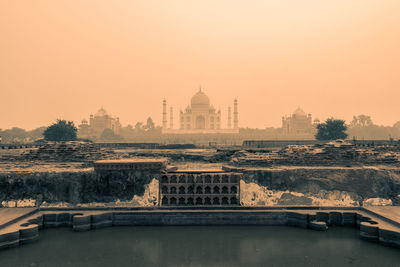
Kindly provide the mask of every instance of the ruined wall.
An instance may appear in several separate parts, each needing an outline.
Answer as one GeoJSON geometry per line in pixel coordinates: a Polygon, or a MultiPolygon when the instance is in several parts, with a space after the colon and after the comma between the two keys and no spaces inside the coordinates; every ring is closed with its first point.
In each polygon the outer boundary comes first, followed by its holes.
{"type": "MultiPolygon", "coordinates": [[[[380,198],[392,200],[394,205],[400,205],[400,172],[399,168],[377,167],[352,168],[340,167],[284,167],[280,168],[270,168],[245,170],[242,179],[240,194],[241,204],[245,206],[292,205],[319,205],[323,206],[340,205],[357,205],[370,198],[380,198]]],[[[35,200],[37,206],[44,202],[51,203],[66,202],[71,204],[86,203],[102,203],[134,205],[156,205],[158,200],[158,173],[147,171],[111,171],[98,175],[91,168],[80,171],[40,172],[0,172],[0,203],[9,201],[29,199],[35,200]],[[152,183],[153,190],[147,190],[152,183]],[[139,199],[144,194],[146,199],[139,199]]]]}
{"type": "Polygon", "coordinates": [[[361,167],[359,168],[334,167],[330,168],[324,167],[288,167],[286,168],[267,168],[256,170],[245,170],[243,177],[244,181],[251,182],[264,186],[272,190],[279,190],[283,191],[287,190],[302,193],[312,193],[317,194],[322,190],[335,191],[333,190],[351,192],[358,195],[363,199],[377,197],[397,200],[400,193],[400,169],[396,168],[361,167]]]}
{"type": "Polygon", "coordinates": [[[77,203],[100,202],[110,202],[122,200],[131,200],[136,195],[143,195],[146,187],[158,174],[144,171],[138,172],[128,172],[120,171],[110,172],[105,175],[99,175],[92,171],[82,171],[80,172],[56,172],[24,173],[20,172],[8,173],[0,173],[0,202],[11,200],[30,199],[34,199],[39,204],[44,201],[49,203],[60,202],[77,203]]]}

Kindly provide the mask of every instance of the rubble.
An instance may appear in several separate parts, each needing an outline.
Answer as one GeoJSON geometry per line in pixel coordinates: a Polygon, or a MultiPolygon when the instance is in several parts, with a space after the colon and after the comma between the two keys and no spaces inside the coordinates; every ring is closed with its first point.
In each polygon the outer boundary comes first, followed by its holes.
{"type": "Polygon", "coordinates": [[[28,150],[23,152],[20,156],[20,160],[30,161],[39,160],[50,161],[73,162],[79,162],[92,161],[100,159],[111,158],[113,154],[112,151],[109,151],[103,148],[99,148],[92,143],[80,141],[66,141],[64,142],[48,142],[44,144],[37,149],[28,150]]]}
{"type": "Polygon", "coordinates": [[[370,198],[363,201],[363,205],[366,206],[391,206],[393,205],[393,201],[391,199],[377,198],[370,198]]]}
{"type": "Polygon", "coordinates": [[[241,193],[241,205],[246,206],[268,206],[291,205],[302,205],[325,206],[359,206],[359,196],[348,192],[335,190],[331,192],[322,190],[316,193],[306,192],[308,193],[301,193],[293,191],[272,190],[266,186],[264,186],[251,182],[246,182],[242,180],[240,181],[241,193]]]}
{"type": "Polygon", "coordinates": [[[320,165],[325,166],[340,165],[338,166],[356,165],[360,164],[365,165],[383,165],[400,164],[400,152],[396,146],[387,146],[359,147],[342,140],[336,140],[325,144],[303,145],[290,145],[282,149],[276,151],[262,152],[258,152],[240,151],[235,153],[232,158],[231,163],[236,166],[262,166],[283,165],[306,166],[316,166],[320,165]]]}

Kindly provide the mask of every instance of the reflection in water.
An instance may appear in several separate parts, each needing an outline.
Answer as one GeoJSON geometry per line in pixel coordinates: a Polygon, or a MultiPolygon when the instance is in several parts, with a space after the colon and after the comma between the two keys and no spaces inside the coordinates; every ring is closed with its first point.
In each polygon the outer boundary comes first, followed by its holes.
{"type": "Polygon", "coordinates": [[[115,227],[81,233],[76,233],[69,229],[46,229],[40,233],[41,237],[38,242],[12,249],[0,251],[0,266],[141,266],[268,266],[399,266],[400,260],[399,250],[360,240],[356,229],[344,228],[332,228],[325,232],[320,232],[289,227],[239,226],[172,226],[156,227],[144,226],[142,227],[115,227]]]}

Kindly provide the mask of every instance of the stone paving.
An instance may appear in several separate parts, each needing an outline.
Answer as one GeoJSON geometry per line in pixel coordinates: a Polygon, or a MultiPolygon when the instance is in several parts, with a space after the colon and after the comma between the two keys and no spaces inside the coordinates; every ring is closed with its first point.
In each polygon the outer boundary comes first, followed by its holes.
{"type": "Polygon", "coordinates": [[[35,208],[0,208],[0,229],[5,228],[6,226],[18,221],[30,215],[39,209],[35,208]]]}

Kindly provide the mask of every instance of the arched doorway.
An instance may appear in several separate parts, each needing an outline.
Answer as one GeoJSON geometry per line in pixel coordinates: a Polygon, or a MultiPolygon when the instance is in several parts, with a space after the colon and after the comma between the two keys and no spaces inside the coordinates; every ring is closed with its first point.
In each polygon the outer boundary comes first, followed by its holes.
{"type": "Polygon", "coordinates": [[[195,126],[196,124],[196,129],[205,129],[205,120],[204,116],[200,115],[196,117],[195,126]]]}

